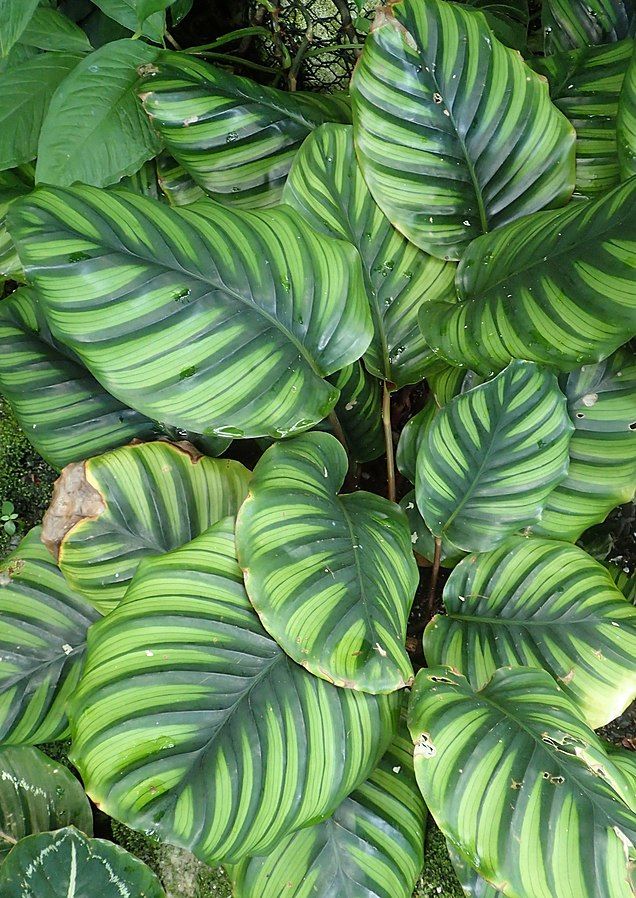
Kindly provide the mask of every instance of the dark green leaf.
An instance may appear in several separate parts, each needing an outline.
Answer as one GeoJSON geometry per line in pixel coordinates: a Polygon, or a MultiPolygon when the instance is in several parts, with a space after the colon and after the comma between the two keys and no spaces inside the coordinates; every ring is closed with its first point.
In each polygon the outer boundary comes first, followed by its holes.
{"type": "Polygon", "coordinates": [[[0,0],[0,57],[6,57],[13,46],[19,39],[27,26],[39,3],[39,0],[0,0]]]}
{"type": "Polygon", "coordinates": [[[396,455],[396,463],[399,470],[411,483],[415,483],[416,476],[417,458],[421,448],[427,439],[430,427],[438,410],[438,406],[435,400],[431,395],[427,400],[423,408],[407,422],[400,435],[396,455]]]}
{"type": "Polygon", "coordinates": [[[132,32],[140,31],[151,40],[157,43],[162,41],[165,30],[165,15],[162,11],[156,12],[139,27],[139,7],[141,0],[93,0],[98,7],[108,16],[132,32]]]}
{"type": "Polygon", "coordinates": [[[632,0],[542,0],[542,21],[545,39],[545,53],[549,55],[556,52],[618,41],[628,36],[634,16],[634,8],[632,0]]]}
{"type": "Polygon", "coordinates": [[[625,76],[619,102],[617,118],[617,142],[621,176],[624,180],[636,174],[636,47],[625,76]]]}
{"type": "Polygon", "coordinates": [[[53,8],[40,7],[34,14],[20,38],[20,43],[44,50],[63,51],[78,53],[90,52],[92,48],[88,38],[82,29],[64,15],[53,8]]]}
{"type": "Polygon", "coordinates": [[[330,382],[341,392],[335,410],[344,432],[351,457],[357,462],[362,463],[376,459],[385,452],[384,438],[381,415],[382,391],[377,379],[368,373],[361,362],[355,362],[329,378],[330,382]]]}
{"type": "Polygon", "coordinates": [[[509,47],[522,51],[525,49],[529,20],[529,13],[528,0],[486,0],[466,0],[467,4],[483,13],[489,26],[497,38],[509,47]]]}

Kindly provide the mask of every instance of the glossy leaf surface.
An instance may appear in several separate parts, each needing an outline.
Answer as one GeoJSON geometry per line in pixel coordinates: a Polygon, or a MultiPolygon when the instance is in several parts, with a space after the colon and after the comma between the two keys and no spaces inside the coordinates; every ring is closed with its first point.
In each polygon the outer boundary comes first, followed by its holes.
{"type": "Polygon", "coordinates": [[[622,178],[626,179],[636,175],[636,47],[626,73],[619,101],[617,119],[617,139],[620,170],[622,178]]]}
{"type": "Polygon", "coordinates": [[[634,15],[634,9],[631,0],[543,0],[542,9],[542,21],[545,37],[545,50],[548,55],[555,52],[618,41],[628,36],[634,15]]]}

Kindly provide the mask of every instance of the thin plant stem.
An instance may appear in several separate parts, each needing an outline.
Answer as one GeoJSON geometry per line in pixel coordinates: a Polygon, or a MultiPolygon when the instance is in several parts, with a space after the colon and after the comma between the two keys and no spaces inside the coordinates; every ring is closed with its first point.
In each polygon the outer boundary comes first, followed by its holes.
{"type": "Polygon", "coordinates": [[[391,400],[387,382],[384,381],[383,388],[382,419],[385,444],[387,479],[387,496],[390,501],[396,502],[395,463],[392,429],[391,424],[391,400]]]}
{"type": "Polygon", "coordinates": [[[441,548],[442,542],[441,538],[435,537],[435,544],[433,564],[431,575],[428,603],[429,611],[429,618],[433,617],[436,590],[439,572],[441,557],[441,548]]]}
{"type": "Polygon", "coordinates": [[[178,42],[174,38],[168,30],[165,31],[165,37],[167,41],[175,50],[179,51],[182,49],[178,42]]]}
{"type": "Polygon", "coordinates": [[[349,449],[347,440],[340,421],[334,409],[329,414],[329,420],[334,434],[341,443],[349,457],[349,449]]]}

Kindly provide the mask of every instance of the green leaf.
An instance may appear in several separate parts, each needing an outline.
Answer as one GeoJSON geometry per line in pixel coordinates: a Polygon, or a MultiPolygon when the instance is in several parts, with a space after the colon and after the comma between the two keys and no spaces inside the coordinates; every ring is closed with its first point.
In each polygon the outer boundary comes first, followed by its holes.
{"type": "Polygon", "coordinates": [[[623,596],[604,567],[575,546],[551,540],[514,537],[493,551],[464,559],[449,576],[443,595],[447,615],[436,615],[425,630],[424,653],[430,666],[446,665],[463,673],[475,689],[483,688],[497,668],[524,666],[547,670],[574,701],[591,728],[597,728],[618,717],[636,697],[633,660],[636,655],[636,610],[623,596]]]}
{"type": "Polygon", "coordinates": [[[634,15],[632,0],[542,0],[542,22],[545,39],[545,51],[547,55],[561,51],[585,47],[590,45],[605,44],[621,40],[629,35],[634,15]]]}
{"type": "Polygon", "coordinates": [[[451,841],[447,839],[447,845],[450,859],[464,894],[470,898],[506,898],[504,893],[480,876],[451,841]]]}
{"type": "Polygon", "coordinates": [[[165,15],[162,11],[156,12],[144,21],[140,27],[139,7],[143,0],[92,0],[95,4],[109,17],[130,31],[135,32],[139,31],[155,43],[161,43],[165,30],[165,15]]]}
{"type": "Polygon", "coordinates": [[[330,382],[341,392],[335,410],[343,429],[351,456],[355,461],[362,463],[376,459],[385,452],[384,436],[381,416],[382,408],[382,391],[377,379],[368,373],[361,362],[355,362],[329,378],[330,382]]]}
{"type": "Polygon", "coordinates": [[[54,336],[73,350],[111,394],[143,414],[179,428],[223,436],[281,436],[310,427],[327,416],[338,398],[338,390],[322,379],[358,359],[370,343],[372,329],[358,256],[352,246],[317,234],[290,208],[251,213],[227,209],[206,199],[193,208],[169,209],[163,204],[133,194],[76,187],[68,190],[39,190],[10,209],[10,231],[37,291],[54,336]]]}
{"type": "Polygon", "coordinates": [[[312,898],[331,898],[355,894],[369,898],[411,898],[415,882],[424,864],[423,851],[426,811],[414,777],[412,745],[404,728],[397,736],[375,770],[336,810],[331,818],[314,826],[305,828],[282,840],[268,856],[248,858],[230,872],[236,898],[301,898],[311,889],[312,898]]]}
{"type": "Polygon", "coordinates": [[[466,0],[468,5],[482,12],[490,28],[498,39],[509,47],[522,51],[525,49],[529,22],[529,11],[528,0],[485,0],[466,0]]]}
{"type": "Polygon", "coordinates": [[[57,830],[72,823],[91,836],[93,826],[92,811],[79,781],[62,765],[53,761],[35,747],[4,747],[0,749],[0,864],[15,843],[27,836],[50,830],[57,830]]]}
{"type": "Polygon", "coordinates": [[[132,895],[147,898],[165,898],[165,894],[156,876],[146,865],[112,842],[100,839],[90,839],[73,827],[67,827],[54,832],[30,836],[20,842],[10,853],[0,871],[0,889],[4,898],[23,898],[26,888],[29,898],[51,898],[55,895],[79,898],[121,898],[132,895]]]}
{"type": "Polygon", "coordinates": [[[399,470],[411,483],[415,483],[416,476],[417,458],[421,448],[426,442],[431,425],[439,409],[435,399],[431,396],[426,401],[423,408],[408,421],[401,432],[396,453],[396,464],[399,470]]]}
{"type": "Polygon", "coordinates": [[[164,13],[166,9],[170,6],[173,0],[133,0],[135,1],[138,24],[141,28],[148,18],[157,13],[164,13]]]}
{"type": "Polygon", "coordinates": [[[562,210],[537,213],[472,242],[457,271],[457,286],[461,302],[454,304],[430,303],[419,320],[430,347],[454,364],[467,366],[486,376],[506,366],[512,358],[520,357],[548,364],[565,371],[602,360],[636,334],[636,285],[632,266],[636,243],[636,178],[594,201],[575,202],[562,210]]]}
{"type": "Polygon", "coordinates": [[[630,574],[616,564],[610,563],[606,566],[612,579],[625,597],[632,605],[636,605],[636,574],[630,574]]]}
{"type": "Polygon", "coordinates": [[[13,46],[19,39],[27,26],[39,3],[40,0],[0,0],[0,57],[6,57],[13,46]]]}
{"type": "Polygon", "coordinates": [[[616,120],[619,97],[634,45],[631,39],[615,44],[578,50],[533,60],[533,68],[548,79],[552,100],[572,124],[577,133],[575,194],[593,198],[619,184],[616,120]]]}
{"type": "Polygon", "coordinates": [[[134,438],[149,438],[157,435],[158,425],[121,403],[104,390],[85,368],[72,359],[53,341],[43,320],[33,290],[23,287],[0,303],[0,391],[10,405],[25,434],[38,453],[53,466],[60,468],[71,462],[78,461],[127,443],[134,438]]]}
{"type": "Polygon", "coordinates": [[[636,753],[619,748],[607,746],[607,752],[613,762],[621,771],[631,785],[632,789],[636,792],[636,753]]]}
{"type": "Polygon", "coordinates": [[[546,84],[525,65],[518,52],[505,47],[493,35],[481,13],[440,0],[403,0],[380,9],[351,81],[356,147],[363,174],[375,199],[390,221],[416,245],[440,258],[459,259],[473,238],[545,207],[566,203],[574,187],[574,130],[550,101],[546,84]]]}
{"type": "Polygon", "coordinates": [[[632,353],[625,347],[601,363],[586,366],[561,378],[561,387],[567,398],[569,415],[575,428],[569,447],[570,463],[567,476],[548,497],[540,521],[530,528],[535,534],[574,541],[591,526],[604,520],[612,508],[632,500],[636,486],[636,361],[632,353]]]}
{"type": "Polygon", "coordinates": [[[372,198],[355,157],[352,127],[327,123],[317,129],[303,144],[294,161],[283,194],[283,201],[295,207],[317,232],[349,241],[356,247],[362,260],[366,292],[374,323],[374,338],[365,355],[365,363],[372,373],[399,386],[421,380],[435,359],[427,345],[418,326],[418,312],[429,300],[451,301],[454,297],[454,266],[427,255],[412,245],[393,227],[372,198]]]}
{"type": "Polygon", "coordinates": [[[75,702],[72,759],[81,772],[88,794],[111,816],[168,842],[186,847],[208,863],[235,862],[251,854],[272,851],[284,835],[327,816],[369,775],[394,735],[400,696],[373,696],[332,686],[296,665],[263,630],[245,592],[234,548],[233,519],[227,518],[181,549],[143,563],[123,602],[91,632],[86,670],[75,702]]]}
{"type": "Polygon", "coordinates": [[[186,543],[220,519],[237,512],[246,494],[251,474],[243,465],[230,459],[214,459],[202,456],[188,443],[155,442],[122,447],[99,457],[67,466],[56,484],[53,499],[44,519],[43,537],[70,583],[103,612],[111,611],[122,598],[142,558],[163,553],[186,543]]]}
{"type": "Polygon", "coordinates": [[[159,185],[171,206],[187,205],[197,201],[205,196],[205,192],[196,183],[180,164],[165,152],[159,155],[156,160],[159,185]]]}
{"type": "Polygon", "coordinates": [[[67,53],[45,53],[28,60],[0,75],[0,170],[8,169],[34,159],[37,153],[41,127],[51,100],[57,88],[80,61],[80,56],[67,53]]]}
{"type": "Polygon", "coordinates": [[[181,22],[188,14],[191,10],[193,5],[193,0],[173,0],[170,9],[170,13],[172,22],[175,26],[181,22]]]}
{"type": "Polygon", "coordinates": [[[15,524],[12,520],[4,521],[3,528],[4,531],[7,535],[12,536],[16,533],[16,529],[17,529],[15,524]]]}
{"type": "MultiPolygon", "coordinates": [[[[435,539],[431,531],[424,521],[416,503],[415,490],[410,490],[400,501],[400,506],[406,514],[411,535],[412,552],[433,563],[435,554],[435,539]]],[[[443,538],[441,545],[440,560],[441,567],[452,568],[466,553],[443,538]]]]}
{"type": "Polygon", "coordinates": [[[15,246],[7,230],[6,219],[8,211],[13,201],[19,197],[28,194],[32,189],[18,171],[1,171],[0,176],[0,279],[9,279],[21,281],[24,276],[15,246]]]}
{"type": "Polygon", "coordinates": [[[377,495],[362,491],[338,496],[347,471],[347,456],[338,440],[327,434],[312,433],[269,447],[256,466],[247,499],[241,507],[237,521],[237,548],[248,594],[264,626],[288,655],[315,675],[341,686],[373,693],[390,692],[409,684],[414,674],[405,648],[406,624],[419,576],[411,551],[410,537],[404,513],[393,503],[377,495]]]}
{"type": "Polygon", "coordinates": [[[635,799],[629,782],[607,754],[596,734],[578,718],[576,707],[545,671],[523,668],[498,670],[485,688],[475,692],[462,676],[444,667],[419,671],[411,696],[409,726],[415,746],[415,773],[426,804],[441,829],[486,880],[510,896],[549,896],[553,898],[632,898],[630,879],[630,855],[636,842],[636,814],[629,806],[635,799]]]}
{"type": "Polygon", "coordinates": [[[416,482],[417,503],[426,523],[436,537],[445,538],[455,546],[470,551],[482,552],[496,547],[510,534],[539,520],[548,495],[564,479],[568,469],[568,447],[573,427],[567,415],[565,398],[559,389],[556,377],[532,363],[516,360],[494,379],[455,398],[438,413],[430,426],[427,440],[420,448],[417,459],[416,482]]]}
{"type": "Polygon", "coordinates": [[[235,206],[250,208],[272,205],[278,202],[293,159],[302,142],[313,129],[327,121],[350,122],[350,109],[345,98],[298,92],[293,94],[257,84],[250,79],[234,75],[186,55],[163,51],[160,55],[157,70],[148,75],[140,94],[146,110],[170,153],[205,191],[216,199],[235,206]]]}
{"type": "Polygon", "coordinates": [[[1,563],[0,579],[0,744],[33,744],[63,738],[68,731],[67,704],[78,683],[84,658],[87,629],[100,616],[65,580],[41,540],[41,527],[30,531],[13,553],[1,563]]]}
{"type": "Polygon", "coordinates": [[[90,52],[92,48],[89,39],[81,28],[64,15],[53,8],[40,7],[35,12],[20,38],[20,43],[44,50],[63,51],[78,53],[90,52]]]}
{"type": "Polygon", "coordinates": [[[624,180],[636,174],[636,47],[631,60],[627,69],[619,101],[616,126],[617,132],[618,155],[621,175],[624,180]]]}
{"type": "Polygon", "coordinates": [[[140,41],[126,39],[103,46],[83,59],[55,92],[42,128],[38,150],[36,177],[37,182],[64,186],[80,182],[102,187],[119,181],[122,177],[136,172],[145,161],[157,154],[161,146],[143,111],[136,95],[136,86],[139,80],[138,66],[150,63],[156,58],[156,50],[140,41]]]}

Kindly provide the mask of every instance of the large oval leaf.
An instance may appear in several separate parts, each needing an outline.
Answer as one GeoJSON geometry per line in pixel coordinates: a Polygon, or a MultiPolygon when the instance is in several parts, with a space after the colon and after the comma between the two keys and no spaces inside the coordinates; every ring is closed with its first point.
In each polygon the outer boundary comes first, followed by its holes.
{"type": "Polygon", "coordinates": [[[455,398],[439,411],[429,427],[427,440],[419,449],[416,474],[417,503],[424,519],[434,535],[468,551],[484,551],[495,547],[513,532],[538,520],[549,494],[565,477],[569,465],[568,447],[573,427],[567,415],[566,404],[555,377],[532,363],[516,361],[494,379],[455,398]]]}
{"type": "Polygon", "coordinates": [[[574,203],[562,210],[537,213],[473,242],[464,257],[456,275],[461,302],[454,304],[430,303],[419,320],[429,344],[453,364],[467,366],[486,376],[508,364],[512,357],[548,363],[563,371],[604,359],[636,333],[636,281],[633,275],[633,259],[636,248],[636,179],[632,179],[598,200],[574,203]]]}
{"type": "Polygon", "coordinates": [[[430,666],[443,664],[460,671],[477,690],[485,685],[498,667],[525,666],[548,670],[570,695],[591,727],[596,729],[617,717],[636,697],[636,675],[633,668],[636,655],[636,610],[623,596],[604,567],[575,546],[556,541],[513,537],[497,550],[464,559],[451,574],[443,590],[447,615],[436,615],[425,630],[424,651],[430,666]]]}
{"type": "Polygon", "coordinates": [[[542,0],[542,24],[544,29],[546,54],[588,46],[618,41],[630,34],[630,25],[634,17],[634,10],[632,0],[542,0]]]}
{"type": "Polygon", "coordinates": [[[65,766],[53,761],[36,748],[23,746],[0,748],[0,865],[14,844],[23,838],[36,833],[59,829],[70,824],[75,825],[88,835],[92,835],[93,826],[92,810],[81,785],[65,766]]]}
{"type": "Polygon", "coordinates": [[[616,120],[619,97],[634,45],[633,40],[629,39],[615,44],[578,50],[533,60],[532,66],[549,80],[551,98],[572,124],[577,133],[576,156],[576,194],[593,197],[615,186],[620,180],[617,147],[616,120]]]}
{"type": "Polygon", "coordinates": [[[391,222],[415,244],[440,258],[459,259],[472,238],[550,205],[559,205],[568,200],[574,186],[574,130],[551,102],[545,82],[525,65],[519,53],[504,46],[491,32],[482,14],[442,0],[401,0],[380,9],[351,81],[356,145],[362,170],[374,197],[391,222]]]}
{"type": "Polygon", "coordinates": [[[190,209],[174,209],[136,194],[80,188],[40,190],[12,206],[10,230],[31,279],[36,283],[53,335],[72,348],[110,393],[142,413],[183,429],[226,436],[275,436],[306,428],[325,417],[336,403],[337,390],[322,379],[362,356],[373,332],[358,255],[352,246],[316,234],[295,212],[286,208],[262,213],[235,212],[205,199],[190,209]]]}
{"type": "Polygon", "coordinates": [[[399,386],[421,380],[432,362],[437,362],[422,335],[417,322],[418,311],[429,300],[453,301],[454,297],[454,266],[421,252],[394,228],[372,198],[355,157],[352,127],[329,124],[320,127],[305,141],[293,163],[283,195],[284,201],[297,208],[313,228],[327,235],[347,240],[355,245],[362,259],[366,291],[374,322],[374,338],[365,355],[365,363],[372,373],[399,386]]]}
{"type": "Polygon", "coordinates": [[[248,855],[270,851],[288,833],[328,815],[368,775],[394,735],[399,696],[372,696],[331,686],[294,663],[263,630],[245,592],[234,548],[233,519],[227,518],[189,544],[165,556],[144,562],[121,605],[91,633],[86,669],[74,707],[72,759],[81,772],[89,795],[112,817],[193,851],[206,862],[235,862],[248,855]]]}
{"type": "Polygon", "coordinates": [[[427,806],[443,831],[484,878],[514,898],[529,895],[545,898],[633,898],[629,858],[636,841],[636,814],[630,805],[635,799],[629,782],[612,761],[595,733],[578,718],[576,708],[546,672],[524,668],[499,670],[482,690],[474,691],[462,676],[444,667],[419,671],[411,697],[409,727],[415,746],[415,772],[427,806]]]}
{"type": "Polygon", "coordinates": [[[234,75],[200,60],[165,51],[141,87],[141,96],[145,108],[170,153],[206,192],[225,203],[245,208],[263,207],[278,202],[292,161],[302,142],[314,128],[325,122],[350,122],[350,109],[344,97],[319,95],[300,92],[293,94],[258,84],[250,79],[234,75]]]}
{"type": "Polygon", "coordinates": [[[619,101],[617,117],[617,138],[618,152],[621,176],[625,179],[636,175],[636,47],[626,73],[619,101]]]}
{"type": "Polygon", "coordinates": [[[20,842],[10,853],[0,871],[0,889],[4,898],[68,898],[158,898],[166,898],[156,875],[143,863],[115,844],[101,839],[90,839],[73,827],[67,827],[56,832],[30,836],[20,842]]]}
{"type": "Polygon", "coordinates": [[[124,39],[106,44],[82,60],[57,89],[52,99],[40,136],[36,176],[37,182],[65,186],[78,182],[103,187],[137,171],[144,162],[156,155],[161,146],[142,108],[135,91],[139,76],[137,67],[153,63],[158,51],[139,40],[124,39]]]}
{"type": "Polygon", "coordinates": [[[65,580],[41,540],[41,527],[30,531],[17,548],[3,563],[0,572],[0,744],[38,743],[63,738],[68,729],[67,705],[77,686],[83,664],[88,628],[101,616],[65,580]]]}
{"type": "Polygon", "coordinates": [[[312,827],[305,828],[281,841],[269,856],[246,859],[231,872],[236,898],[302,898],[310,893],[313,898],[332,898],[354,894],[370,898],[411,898],[416,880],[423,866],[423,851],[426,810],[416,783],[413,768],[413,751],[407,732],[400,732],[369,778],[344,800],[329,819],[312,827]]]}
{"type": "Polygon", "coordinates": [[[123,447],[96,458],[67,466],[56,484],[53,499],[44,519],[43,537],[70,583],[105,613],[111,610],[122,598],[142,558],[171,550],[186,543],[220,519],[237,512],[247,492],[250,473],[241,463],[228,459],[214,459],[202,456],[188,443],[155,442],[123,447]]]}
{"type": "Polygon", "coordinates": [[[9,403],[27,437],[34,447],[51,465],[60,468],[69,463],[95,455],[128,442],[134,438],[148,438],[157,434],[159,427],[146,417],[123,405],[105,390],[84,367],[63,353],[62,348],[55,344],[41,315],[34,292],[28,288],[22,288],[0,303],[0,391],[9,403]]]}
{"type": "Polygon", "coordinates": [[[636,488],[636,359],[627,348],[620,350],[608,359],[595,365],[586,366],[561,378],[563,391],[567,396],[569,414],[575,428],[569,447],[570,463],[567,476],[548,497],[540,521],[532,526],[532,532],[544,536],[575,541],[589,527],[604,520],[611,509],[632,499],[636,488]]]}
{"type": "Polygon", "coordinates": [[[405,514],[393,503],[377,495],[362,491],[338,496],[347,472],[347,457],[340,443],[331,435],[312,433],[270,447],[256,466],[247,499],[241,507],[237,522],[237,549],[244,572],[247,592],[265,628],[291,657],[314,674],[336,684],[373,693],[390,692],[411,683],[413,670],[404,645],[408,615],[419,579],[405,514]]]}

